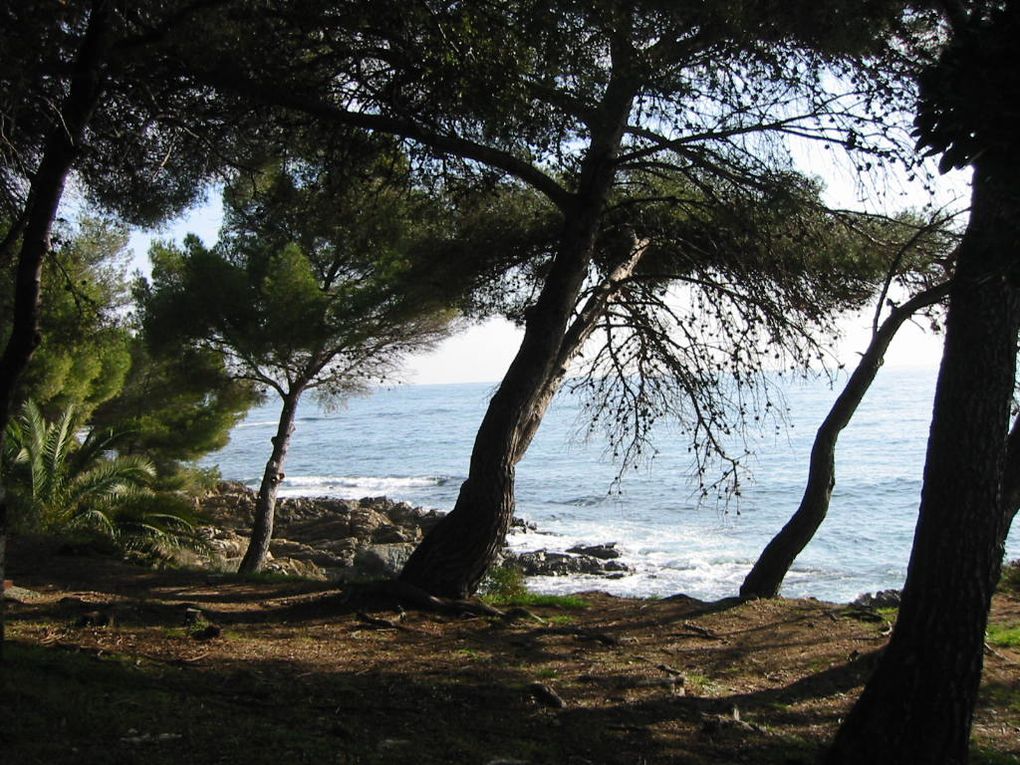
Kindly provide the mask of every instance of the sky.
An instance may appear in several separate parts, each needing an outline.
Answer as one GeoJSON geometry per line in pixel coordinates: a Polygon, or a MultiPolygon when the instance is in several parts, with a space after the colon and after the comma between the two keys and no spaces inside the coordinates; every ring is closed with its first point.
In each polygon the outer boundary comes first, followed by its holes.
{"type": "MultiPolygon", "coordinates": [[[[434,384],[480,382],[497,382],[502,378],[521,342],[523,331],[503,319],[492,319],[483,323],[470,325],[444,341],[432,351],[409,357],[398,379],[403,382],[418,384],[434,384]]],[[[129,247],[133,253],[132,268],[148,272],[147,250],[154,239],[182,240],[187,233],[195,233],[208,245],[215,243],[222,216],[222,208],[218,191],[211,191],[207,200],[176,220],[155,231],[132,231],[129,247]]],[[[942,351],[942,338],[931,333],[920,324],[908,322],[898,333],[886,356],[886,366],[894,368],[920,367],[931,368],[937,366],[942,351]]],[[[858,315],[844,317],[840,323],[843,337],[836,350],[838,359],[852,369],[859,353],[864,351],[869,341],[873,308],[858,315]]],[[[830,167],[825,168],[826,200],[830,205],[852,209],[870,206],[874,190],[862,192],[855,179],[830,167]]],[[[969,192],[968,173],[956,171],[939,179],[935,204],[965,207],[969,192]]],[[[889,185],[890,193],[882,205],[891,210],[923,206],[930,198],[921,188],[899,183],[894,179],[889,185]]],[[[796,158],[801,166],[818,167],[821,160],[816,156],[806,154],[796,158]]]]}

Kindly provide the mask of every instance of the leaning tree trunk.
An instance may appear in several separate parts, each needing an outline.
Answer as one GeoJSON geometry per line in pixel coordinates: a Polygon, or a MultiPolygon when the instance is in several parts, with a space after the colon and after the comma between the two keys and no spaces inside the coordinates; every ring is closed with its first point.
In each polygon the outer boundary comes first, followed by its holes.
{"type": "Polygon", "coordinates": [[[878,373],[889,345],[904,322],[917,311],[944,298],[950,288],[947,283],[926,290],[892,311],[874,334],[866,351],[818,430],[811,451],[807,483],[798,509],[782,529],[768,544],[743,582],[739,593],[742,598],[769,598],[777,596],[783,581],[794,561],[810,541],[826,516],[835,482],[835,449],[839,435],[850,421],[878,373]]]}
{"type": "MultiPolygon", "coordinates": [[[[422,543],[405,566],[400,578],[435,594],[461,598],[473,591],[490,565],[504,538],[513,514],[513,477],[516,464],[523,458],[540,425],[545,412],[561,386],[573,358],[578,354],[622,282],[630,276],[647,249],[647,242],[635,242],[630,252],[595,288],[566,330],[560,333],[561,340],[550,363],[545,365],[543,378],[532,380],[530,402],[518,412],[514,424],[511,444],[498,457],[508,482],[496,483],[503,500],[498,512],[479,519],[462,510],[463,518],[449,535],[436,542],[434,531],[422,543]],[[470,565],[456,570],[454,575],[444,579],[435,575],[438,560],[442,561],[439,545],[455,545],[456,535],[463,535],[469,542],[485,543],[467,550],[473,559],[470,565]]],[[[471,476],[462,487],[454,513],[458,508],[471,507],[471,476]]],[[[493,412],[494,398],[476,442],[471,469],[475,472],[474,456],[480,452],[479,442],[493,412]]],[[[580,288],[579,280],[574,287],[573,303],[580,288]]],[[[540,337],[555,337],[554,333],[541,333],[540,337]]],[[[512,377],[509,371],[501,390],[512,377]]],[[[518,360],[528,341],[527,333],[518,360]]],[[[534,331],[529,320],[528,331],[534,331]]]]}
{"type": "Polygon", "coordinates": [[[239,574],[250,574],[258,572],[265,566],[273,533],[276,500],[279,486],[284,478],[284,466],[294,428],[297,406],[304,389],[298,388],[288,392],[283,398],[283,404],[276,434],[271,440],[273,447],[271,456],[267,462],[255,504],[253,525],[248,547],[239,567],[239,574]]]}
{"type": "Polygon", "coordinates": [[[578,191],[564,211],[564,223],[557,253],[536,304],[529,310],[523,342],[488,408],[474,442],[468,476],[463,483],[454,508],[418,545],[402,570],[399,579],[421,588],[434,595],[461,598],[473,593],[503,544],[515,507],[514,488],[515,466],[523,454],[521,447],[533,436],[544,407],[548,405],[549,382],[557,376],[557,365],[569,323],[590,264],[603,209],[615,174],[615,159],[630,110],[633,89],[625,79],[612,78],[603,103],[601,127],[594,134],[579,177],[578,191]]]}
{"type": "MultiPolygon", "coordinates": [[[[462,508],[486,507],[484,498],[480,501],[472,495],[471,475],[464,484],[451,517],[461,508],[456,526],[437,542],[435,530],[416,550],[402,571],[400,578],[435,594],[461,598],[473,591],[489,566],[505,536],[513,511],[513,481],[515,466],[524,456],[540,425],[547,408],[562,384],[571,360],[577,355],[622,281],[629,277],[647,249],[647,242],[639,242],[596,288],[566,330],[560,332],[561,340],[550,363],[544,365],[543,378],[530,381],[530,401],[516,413],[509,446],[500,446],[496,455],[502,480],[492,484],[499,493],[498,504],[489,497],[488,514],[476,511],[473,515],[462,508]],[[467,565],[462,558],[455,558],[453,574],[444,576],[443,556],[450,560],[449,546],[455,545],[458,537],[465,540],[467,565]]],[[[486,451],[486,443],[479,444],[487,427],[493,427],[490,419],[496,402],[494,398],[478,436],[472,462],[472,472],[477,474],[475,456],[486,451]]],[[[574,303],[582,281],[575,281],[572,298],[563,290],[563,299],[574,303]]],[[[536,307],[516,364],[528,343],[528,333],[537,331],[532,325],[536,307]]],[[[551,332],[538,334],[540,338],[552,338],[558,336],[551,332]]],[[[511,366],[501,392],[515,370],[511,366]]]]}
{"type": "MultiPolygon", "coordinates": [[[[110,14],[107,2],[95,2],[87,28],[73,65],[69,92],[60,109],[58,123],[47,139],[40,164],[31,182],[25,213],[17,225],[24,225],[15,278],[15,298],[10,335],[0,361],[0,454],[10,418],[17,384],[39,343],[40,291],[42,265],[51,245],[51,231],[62,196],[67,176],[80,150],[88,123],[101,96],[104,85],[102,70],[110,24],[110,14]]],[[[2,593],[5,568],[8,513],[5,488],[0,482],[0,659],[2,659],[4,638],[4,599],[2,593]]]]}
{"type": "Polygon", "coordinates": [[[515,466],[522,455],[521,444],[534,433],[534,419],[540,408],[548,380],[555,375],[554,365],[589,264],[597,222],[595,215],[578,216],[579,220],[568,221],[559,252],[541,294],[528,319],[522,345],[487,410],[474,443],[468,476],[462,485],[454,509],[423,539],[403,568],[399,578],[434,595],[461,598],[472,594],[499,551],[513,516],[515,466]]]}
{"type": "Polygon", "coordinates": [[[1001,568],[1005,518],[1000,491],[1010,402],[1014,380],[1020,299],[1005,270],[1017,260],[1016,224],[1009,212],[1016,208],[979,166],[975,167],[971,218],[959,252],[957,275],[951,288],[943,358],[938,379],[918,522],[898,619],[890,643],[855,707],[840,729],[826,760],[829,764],[966,763],[972,717],[981,674],[988,608],[1001,568]]]}

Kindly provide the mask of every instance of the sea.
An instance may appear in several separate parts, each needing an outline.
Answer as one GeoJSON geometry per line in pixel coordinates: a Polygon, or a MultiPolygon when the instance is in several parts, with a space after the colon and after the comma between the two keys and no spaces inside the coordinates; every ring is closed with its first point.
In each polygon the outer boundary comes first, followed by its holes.
{"type": "MultiPolygon", "coordinates": [[[[620,595],[664,597],[680,593],[706,600],[735,595],[758,554],[796,509],[802,495],[814,433],[846,379],[778,381],[786,422],[746,434],[750,456],[739,496],[702,498],[692,467],[688,444],[674,424],[661,422],[654,433],[655,459],[621,471],[598,432],[589,435],[582,396],[564,392],[555,400],[516,475],[517,515],[536,529],[511,535],[507,543],[517,550],[563,551],[577,544],[615,543],[632,572],[618,579],[585,576],[532,578],[527,584],[536,592],[563,593],[597,589],[620,595]]],[[[903,586],[917,513],[936,369],[884,368],[839,441],[836,458],[837,477],[828,517],[788,574],[782,593],[844,603],[862,594],[903,586]]],[[[387,497],[427,508],[451,509],[467,471],[472,442],[496,383],[384,386],[330,410],[321,410],[310,396],[300,406],[280,496],[387,497]]],[[[229,445],[203,462],[218,466],[222,477],[257,487],[268,458],[280,403],[268,399],[233,430],[229,445]]],[[[1007,559],[1020,558],[1020,524],[1016,522],[1007,544],[1007,559]]]]}

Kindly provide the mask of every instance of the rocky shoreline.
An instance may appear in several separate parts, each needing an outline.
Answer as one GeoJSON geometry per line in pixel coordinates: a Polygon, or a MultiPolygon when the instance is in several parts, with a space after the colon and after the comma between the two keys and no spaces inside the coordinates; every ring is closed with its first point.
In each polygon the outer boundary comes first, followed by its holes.
{"type": "MultiPolygon", "coordinates": [[[[442,511],[417,507],[383,497],[355,500],[324,497],[296,497],[277,500],[274,534],[266,571],[320,580],[345,581],[396,575],[420,539],[445,515],[442,511]]],[[[235,571],[247,546],[256,496],[250,488],[237,482],[222,482],[199,501],[199,509],[210,524],[199,529],[206,550],[188,553],[183,563],[213,570],[235,571]]],[[[540,549],[526,552],[502,551],[500,566],[518,569],[526,576],[592,575],[618,579],[631,570],[620,560],[614,543],[575,547],[563,552],[540,549]]],[[[535,533],[534,526],[516,518],[510,534],[535,533]]]]}

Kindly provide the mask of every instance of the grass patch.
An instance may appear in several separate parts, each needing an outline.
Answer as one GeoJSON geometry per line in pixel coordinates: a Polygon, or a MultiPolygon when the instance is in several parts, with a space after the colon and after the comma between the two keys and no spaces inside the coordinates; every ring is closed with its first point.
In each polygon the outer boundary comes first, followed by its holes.
{"type": "Polygon", "coordinates": [[[589,608],[590,604],[582,597],[571,595],[549,595],[528,592],[524,595],[506,600],[483,598],[492,605],[497,606],[548,607],[569,610],[583,610],[589,608]]]}
{"type": "Polygon", "coordinates": [[[995,646],[1016,648],[1020,647],[1020,625],[1014,625],[1010,626],[994,624],[989,624],[986,634],[988,643],[995,646]]]}
{"type": "Polygon", "coordinates": [[[721,691],[724,687],[706,675],[699,673],[687,673],[685,676],[685,687],[695,695],[712,695],[721,691]]]}
{"type": "Polygon", "coordinates": [[[174,627],[164,626],[160,628],[162,632],[167,638],[176,639],[183,639],[189,637],[189,631],[184,627],[174,627]]]}
{"type": "Polygon", "coordinates": [[[534,593],[527,588],[521,570],[511,567],[501,567],[492,570],[480,586],[480,596],[483,601],[497,607],[506,607],[521,606],[561,608],[567,610],[582,610],[589,607],[589,603],[581,597],[570,595],[551,595],[534,593]]]}

